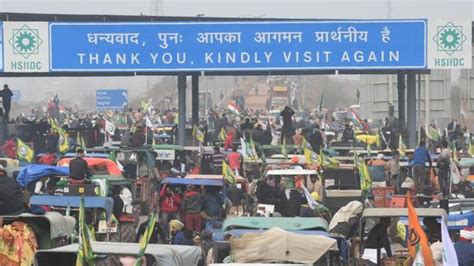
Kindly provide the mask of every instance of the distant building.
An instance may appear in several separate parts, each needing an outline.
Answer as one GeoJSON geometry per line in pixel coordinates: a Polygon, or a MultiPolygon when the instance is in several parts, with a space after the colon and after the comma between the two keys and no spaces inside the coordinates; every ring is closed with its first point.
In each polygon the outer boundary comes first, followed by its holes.
{"type": "MultiPolygon", "coordinates": [[[[427,122],[432,122],[434,119],[440,126],[445,127],[453,117],[459,120],[462,126],[466,126],[472,132],[474,128],[474,72],[470,70],[431,70],[430,74],[417,75],[417,126],[422,126],[427,122]],[[426,113],[428,107],[429,113],[426,113]]],[[[396,75],[361,75],[362,86],[360,89],[360,116],[375,121],[389,116],[389,103],[392,103],[395,111],[393,116],[398,117],[398,87],[396,75]]]]}

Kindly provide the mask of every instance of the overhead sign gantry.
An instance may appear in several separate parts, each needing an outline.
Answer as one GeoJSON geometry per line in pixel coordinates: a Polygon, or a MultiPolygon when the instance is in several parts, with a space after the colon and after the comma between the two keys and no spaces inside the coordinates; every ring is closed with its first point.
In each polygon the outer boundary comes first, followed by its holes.
{"type": "Polygon", "coordinates": [[[343,21],[285,21],[241,22],[131,23],[92,23],[4,22],[5,72],[131,72],[150,71],[163,72],[186,71],[291,70],[398,69],[427,69],[427,20],[371,20],[343,21]]]}
{"type": "MultiPolygon", "coordinates": [[[[20,14],[16,20],[0,22],[0,72],[1,76],[42,76],[139,75],[158,75],[169,74],[178,75],[179,107],[179,121],[185,121],[185,107],[186,75],[192,75],[193,106],[197,104],[199,75],[218,74],[239,75],[244,74],[272,74],[276,73],[297,74],[352,73],[398,73],[400,119],[403,125],[405,108],[405,82],[408,86],[408,114],[409,146],[414,147],[416,140],[416,73],[425,72],[432,68],[471,68],[471,20],[449,20],[429,21],[425,19],[380,20],[237,20],[204,18],[208,21],[191,21],[198,18],[186,18],[182,21],[155,21],[168,19],[157,17],[133,17],[105,16],[95,19],[103,22],[51,22],[69,20],[89,21],[93,16],[81,16],[20,14]],[[19,21],[23,17],[29,20],[39,17],[50,21],[19,21]],[[117,22],[127,19],[148,21],[133,22],[117,22]],[[105,22],[111,19],[116,22],[105,22]]],[[[178,126],[180,144],[184,143],[184,122],[178,126]]],[[[198,119],[197,106],[193,110],[193,123],[198,119]]],[[[0,14],[4,20],[9,20],[16,15],[0,14]]]]}

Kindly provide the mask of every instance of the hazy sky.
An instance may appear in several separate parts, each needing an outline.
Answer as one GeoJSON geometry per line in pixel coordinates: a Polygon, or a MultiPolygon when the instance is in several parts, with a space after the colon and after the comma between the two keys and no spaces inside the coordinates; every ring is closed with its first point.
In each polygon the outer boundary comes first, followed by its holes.
{"type": "Polygon", "coordinates": [[[441,17],[445,18],[456,17],[471,17],[474,12],[472,3],[474,0],[373,0],[366,1],[356,0],[285,0],[166,0],[93,0],[0,0],[0,12],[59,13],[106,14],[149,15],[152,11],[152,1],[156,7],[162,7],[162,14],[168,16],[195,16],[202,13],[206,16],[229,17],[266,17],[295,18],[418,18],[441,17]]]}

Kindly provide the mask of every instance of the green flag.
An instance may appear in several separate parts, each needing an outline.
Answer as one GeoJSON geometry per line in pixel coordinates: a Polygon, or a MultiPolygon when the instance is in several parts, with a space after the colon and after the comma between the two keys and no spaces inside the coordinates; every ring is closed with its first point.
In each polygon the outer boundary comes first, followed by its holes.
{"type": "Polygon", "coordinates": [[[426,127],[428,128],[427,136],[428,138],[429,139],[436,142],[440,140],[440,135],[438,130],[430,125],[426,127]]]}
{"type": "Polygon", "coordinates": [[[471,157],[474,156],[474,146],[473,146],[470,138],[469,136],[468,142],[469,140],[468,145],[468,153],[471,157]]]}
{"type": "Polygon", "coordinates": [[[139,252],[137,256],[137,259],[135,263],[135,266],[141,266],[141,262],[146,250],[148,244],[154,229],[156,222],[157,218],[156,217],[156,213],[154,213],[150,215],[148,220],[147,227],[139,242],[140,244],[140,248],[139,252]]]}
{"type": "Polygon", "coordinates": [[[76,144],[81,147],[82,150],[86,151],[86,147],[84,139],[80,131],[78,131],[76,138],[76,144]]]}
{"type": "Polygon", "coordinates": [[[337,159],[330,157],[324,153],[322,148],[321,146],[319,157],[319,162],[322,167],[338,168],[338,167],[340,163],[337,159]]]}
{"type": "Polygon", "coordinates": [[[452,156],[452,158],[454,162],[458,163],[459,161],[457,153],[457,149],[455,144],[453,141],[451,144],[452,156]]]}
{"type": "Polygon", "coordinates": [[[76,266],[91,265],[95,265],[95,256],[93,252],[91,243],[90,241],[91,237],[91,233],[89,228],[86,223],[85,218],[84,196],[82,196],[80,200],[80,206],[78,223],[79,227],[79,249],[77,253],[76,266]]]}
{"type": "Polygon", "coordinates": [[[256,147],[254,142],[253,139],[252,134],[250,134],[250,137],[249,146],[252,157],[254,160],[258,160],[258,155],[256,151],[256,147]]]}
{"type": "Polygon", "coordinates": [[[372,182],[368,168],[367,164],[362,159],[358,157],[356,152],[354,149],[354,162],[355,166],[358,170],[360,179],[361,188],[363,191],[367,191],[371,189],[372,182]]]}

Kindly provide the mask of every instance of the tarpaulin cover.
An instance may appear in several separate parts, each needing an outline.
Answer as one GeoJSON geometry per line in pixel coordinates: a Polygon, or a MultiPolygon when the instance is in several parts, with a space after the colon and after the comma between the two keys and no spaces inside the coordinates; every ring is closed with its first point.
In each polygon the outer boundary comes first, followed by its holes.
{"type": "Polygon", "coordinates": [[[255,233],[244,234],[241,238],[231,239],[231,251],[237,263],[260,263],[281,262],[304,263],[314,263],[330,249],[337,249],[337,245],[336,240],[328,237],[316,235],[305,235],[293,233],[275,227],[261,234],[255,233]]]}
{"type": "Polygon", "coordinates": [[[30,182],[34,182],[45,176],[69,176],[69,167],[61,167],[39,164],[32,164],[24,167],[21,167],[19,173],[17,177],[17,181],[22,187],[26,187],[30,182]]]}
{"type": "MultiPolygon", "coordinates": [[[[89,167],[94,167],[101,166],[106,168],[109,175],[121,175],[121,171],[118,167],[112,160],[104,158],[90,158],[84,157],[86,158],[83,158],[87,163],[89,167]]],[[[58,162],[58,166],[69,166],[69,162],[75,158],[63,158],[58,162]]]]}
{"type": "MultiPolygon", "coordinates": [[[[153,256],[154,259],[157,266],[183,266],[181,265],[190,266],[197,265],[202,256],[202,249],[198,246],[170,245],[147,244],[148,245],[144,254],[153,256]]],[[[140,245],[137,243],[103,242],[99,242],[91,241],[92,249],[95,254],[122,255],[126,255],[136,257],[140,249],[140,245]]],[[[53,256],[58,256],[64,254],[76,254],[79,248],[79,244],[76,243],[47,250],[41,250],[37,251],[35,259],[35,265],[43,265],[38,263],[40,262],[40,258],[46,255],[53,256]]]]}

